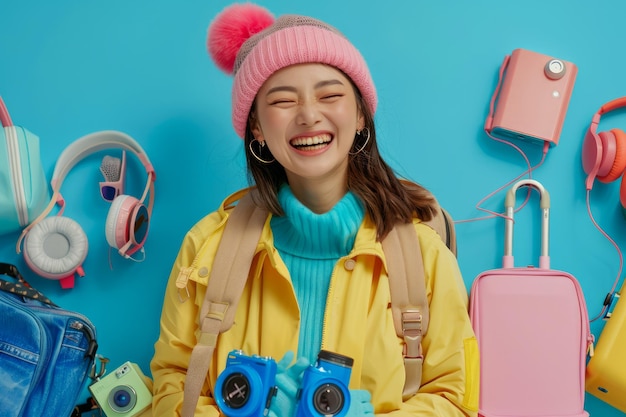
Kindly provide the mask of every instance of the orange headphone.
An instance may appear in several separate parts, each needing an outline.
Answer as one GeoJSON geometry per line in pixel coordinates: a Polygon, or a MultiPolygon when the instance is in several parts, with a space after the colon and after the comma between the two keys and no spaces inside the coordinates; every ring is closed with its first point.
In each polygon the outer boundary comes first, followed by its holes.
{"type": "Polygon", "coordinates": [[[582,153],[583,169],[588,176],[585,183],[587,191],[591,190],[595,179],[604,183],[609,183],[621,178],[620,193],[620,203],[623,209],[626,210],[626,181],[623,176],[626,169],[626,133],[620,129],[614,128],[609,131],[596,132],[602,115],[622,107],[626,107],[626,97],[620,97],[603,105],[594,116],[585,136],[582,153]]]}
{"type": "Polygon", "coordinates": [[[602,105],[593,117],[584,139],[582,154],[583,169],[587,175],[585,183],[587,194],[587,210],[595,226],[615,248],[619,256],[619,268],[611,290],[605,298],[601,312],[592,321],[606,316],[613,300],[618,283],[621,278],[623,266],[623,255],[619,246],[597,223],[593,218],[589,201],[590,191],[596,178],[601,182],[608,183],[621,178],[619,198],[623,216],[626,216],[626,133],[620,129],[614,128],[609,131],[596,132],[602,115],[617,109],[626,107],[626,96],[612,100],[602,105]]]}

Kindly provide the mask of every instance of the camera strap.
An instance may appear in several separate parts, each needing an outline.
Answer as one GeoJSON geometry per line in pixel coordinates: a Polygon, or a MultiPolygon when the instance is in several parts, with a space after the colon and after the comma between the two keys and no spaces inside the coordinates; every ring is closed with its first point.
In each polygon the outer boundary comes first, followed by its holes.
{"type": "Polygon", "coordinates": [[[93,397],[89,396],[84,403],[78,404],[75,406],[70,417],[81,417],[85,415],[96,416],[94,415],[103,416],[102,411],[93,397]]]}
{"type": "Polygon", "coordinates": [[[484,127],[485,132],[490,133],[493,126],[493,117],[495,109],[495,105],[501,88],[504,75],[509,63],[511,57],[510,55],[506,55],[501,65],[499,70],[498,81],[493,93],[490,101],[489,112],[485,122],[484,127]]]}
{"type": "Polygon", "coordinates": [[[13,278],[15,281],[0,279],[0,290],[11,293],[47,304],[54,307],[59,307],[47,297],[28,283],[23,277],[15,265],[6,263],[0,263],[0,275],[4,275],[13,278]]]}

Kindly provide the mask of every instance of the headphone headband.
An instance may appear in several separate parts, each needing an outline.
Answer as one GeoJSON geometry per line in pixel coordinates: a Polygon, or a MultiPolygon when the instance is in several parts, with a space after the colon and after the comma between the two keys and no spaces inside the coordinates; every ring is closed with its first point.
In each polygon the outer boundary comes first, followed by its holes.
{"type": "Polygon", "coordinates": [[[619,108],[626,107],[626,96],[612,100],[604,104],[603,104],[597,112],[592,118],[592,121],[589,128],[589,134],[595,136],[597,131],[597,127],[600,121],[602,115],[606,114],[619,108]]]}
{"type": "Polygon", "coordinates": [[[613,100],[604,104],[600,109],[598,112],[599,116],[609,112],[622,107],[626,107],[626,95],[625,97],[621,97],[613,100]]]}
{"type": "Polygon", "coordinates": [[[125,133],[117,131],[110,130],[92,133],[84,136],[76,140],[65,149],[60,156],[55,166],[51,182],[53,191],[59,191],[64,180],[67,175],[75,165],[87,156],[101,150],[113,148],[121,148],[129,151],[135,154],[141,161],[148,174],[152,173],[152,180],[154,180],[154,169],[147,155],[141,146],[135,140],[125,133]]]}

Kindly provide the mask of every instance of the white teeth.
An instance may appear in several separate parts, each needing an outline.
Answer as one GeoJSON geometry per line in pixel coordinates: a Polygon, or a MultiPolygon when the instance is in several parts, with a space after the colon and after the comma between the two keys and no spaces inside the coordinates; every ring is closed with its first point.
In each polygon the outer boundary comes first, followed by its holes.
{"type": "Polygon", "coordinates": [[[327,134],[321,135],[311,137],[303,138],[296,138],[290,143],[294,146],[309,146],[322,144],[327,143],[331,141],[331,136],[327,134]]]}

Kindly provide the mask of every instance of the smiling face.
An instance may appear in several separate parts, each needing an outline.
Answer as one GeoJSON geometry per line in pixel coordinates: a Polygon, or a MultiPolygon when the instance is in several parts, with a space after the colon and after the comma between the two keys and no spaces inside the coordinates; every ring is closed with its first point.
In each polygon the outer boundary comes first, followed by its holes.
{"type": "Polygon", "coordinates": [[[268,78],[258,93],[255,104],[255,115],[252,131],[258,141],[266,144],[274,157],[284,168],[291,187],[306,187],[315,184],[326,184],[326,187],[337,187],[344,193],[347,188],[347,177],[348,157],[357,131],[363,128],[364,120],[358,108],[355,92],[349,79],[340,71],[328,65],[313,63],[294,65],[281,69],[268,78]]]}

